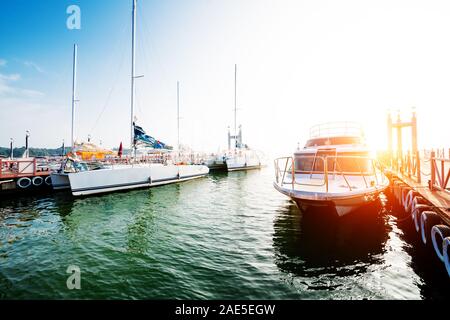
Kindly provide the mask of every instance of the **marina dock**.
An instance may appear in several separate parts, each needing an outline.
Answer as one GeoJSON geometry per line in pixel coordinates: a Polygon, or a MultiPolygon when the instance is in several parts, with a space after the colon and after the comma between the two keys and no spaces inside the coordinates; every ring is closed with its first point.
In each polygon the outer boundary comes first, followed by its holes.
{"type": "Polygon", "coordinates": [[[450,183],[450,148],[446,156],[445,149],[435,150],[419,150],[417,146],[417,120],[416,115],[413,111],[411,121],[403,123],[399,115],[397,121],[393,122],[391,116],[388,117],[389,148],[387,154],[382,156],[382,163],[384,164],[386,173],[390,176],[392,192],[396,199],[398,204],[405,212],[410,214],[416,231],[424,244],[433,248],[437,256],[444,264],[450,277],[450,183]],[[411,135],[412,149],[404,154],[403,139],[403,129],[410,129],[411,135]],[[392,134],[394,130],[397,137],[395,152],[394,153],[392,134]]]}
{"type": "Polygon", "coordinates": [[[50,177],[51,171],[48,167],[39,165],[37,158],[0,159],[0,194],[8,193],[8,194],[25,191],[34,191],[46,189],[51,190],[51,181],[50,177]]]}

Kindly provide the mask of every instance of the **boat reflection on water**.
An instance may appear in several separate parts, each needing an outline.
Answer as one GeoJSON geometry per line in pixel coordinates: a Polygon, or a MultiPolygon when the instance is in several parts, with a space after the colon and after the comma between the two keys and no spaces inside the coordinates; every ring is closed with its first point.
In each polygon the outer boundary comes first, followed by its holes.
{"type": "Polygon", "coordinates": [[[370,265],[380,263],[386,242],[388,238],[389,226],[384,219],[382,213],[384,209],[382,201],[378,200],[369,205],[364,207],[345,217],[338,218],[325,210],[311,207],[307,212],[300,211],[294,203],[290,202],[280,210],[274,221],[274,229],[273,244],[276,257],[274,262],[281,271],[300,277],[312,277],[325,274],[340,277],[365,272],[370,265]]]}

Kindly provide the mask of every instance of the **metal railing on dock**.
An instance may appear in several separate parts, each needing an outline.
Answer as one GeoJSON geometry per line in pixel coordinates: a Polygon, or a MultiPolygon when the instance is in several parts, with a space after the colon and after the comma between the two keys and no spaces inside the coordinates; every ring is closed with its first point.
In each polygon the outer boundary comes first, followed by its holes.
{"type": "Polygon", "coordinates": [[[435,252],[440,261],[444,262],[448,274],[450,277],[450,190],[449,186],[450,174],[450,148],[447,157],[444,149],[419,152],[417,141],[417,119],[414,111],[410,122],[402,122],[399,114],[395,124],[389,114],[388,119],[388,151],[380,157],[387,173],[390,173],[391,177],[392,194],[396,199],[395,203],[399,204],[398,209],[402,209],[411,215],[415,229],[419,234],[424,244],[432,243],[435,252]],[[411,128],[412,151],[403,155],[403,146],[402,133],[403,128],[411,128]],[[397,138],[396,151],[394,155],[392,133],[395,129],[397,138]]]}
{"type": "Polygon", "coordinates": [[[33,176],[37,176],[41,175],[44,176],[50,174],[50,170],[44,167],[40,167],[38,162],[36,158],[26,159],[4,159],[0,158],[0,179],[11,179],[23,177],[33,176]]]}
{"type": "Polygon", "coordinates": [[[442,152],[437,153],[436,151],[432,150],[430,151],[424,150],[421,157],[419,150],[415,153],[407,152],[405,156],[400,159],[396,157],[392,157],[390,161],[385,161],[389,158],[381,156],[383,157],[382,164],[392,173],[401,177],[406,177],[411,181],[424,186],[428,186],[431,191],[436,190],[444,191],[450,194],[450,189],[449,185],[450,177],[450,158],[445,158],[445,154],[442,152]]]}

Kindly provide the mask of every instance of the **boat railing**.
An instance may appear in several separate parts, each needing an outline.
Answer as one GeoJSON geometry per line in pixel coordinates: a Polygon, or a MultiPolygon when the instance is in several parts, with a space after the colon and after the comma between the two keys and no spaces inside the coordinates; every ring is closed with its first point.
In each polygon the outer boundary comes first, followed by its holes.
{"type": "Polygon", "coordinates": [[[351,191],[354,189],[350,183],[349,176],[362,176],[366,188],[373,187],[373,182],[368,182],[368,177],[374,177],[376,185],[385,183],[385,177],[382,173],[382,168],[376,159],[370,157],[360,156],[330,155],[322,156],[301,156],[300,159],[313,159],[310,170],[301,170],[295,166],[295,159],[292,157],[283,157],[275,159],[275,175],[276,183],[282,186],[288,184],[292,185],[293,191],[296,185],[311,186],[324,186],[327,193],[329,189],[329,183],[330,177],[340,176],[345,182],[347,188],[351,191]],[[351,171],[343,170],[342,163],[338,160],[345,160],[349,160],[354,159],[356,166],[351,171]],[[304,174],[309,176],[309,180],[315,182],[305,182],[304,179],[297,178],[297,174],[304,174]],[[362,163],[370,164],[363,167],[362,163]],[[378,180],[380,175],[381,181],[378,180]]]}
{"type": "Polygon", "coordinates": [[[330,122],[316,125],[310,128],[310,138],[315,138],[335,136],[363,136],[364,132],[362,127],[359,123],[355,122],[341,121],[343,122],[330,122]]]}
{"type": "MultiPolygon", "coordinates": [[[[86,160],[72,159],[73,161],[82,162],[89,168],[100,166],[100,167],[105,165],[113,168],[116,166],[124,165],[153,164],[160,164],[164,165],[173,164],[177,165],[196,164],[200,164],[204,162],[204,158],[202,156],[193,154],[185,155],[161,154],[152,154],[148,155],[142,155],[134,157],[125,156],[123,157],[109,157],[102,159],[94,159],[86,160]]],[[[74,171],[81,170],[74,168],[74,171]]],[[[63,167],[65,166],[63,163],[63,167]]]]}

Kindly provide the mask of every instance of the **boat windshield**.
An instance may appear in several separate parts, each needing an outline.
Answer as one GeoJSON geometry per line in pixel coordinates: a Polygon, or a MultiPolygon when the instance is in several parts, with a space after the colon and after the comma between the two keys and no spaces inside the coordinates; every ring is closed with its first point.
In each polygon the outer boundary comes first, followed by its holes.
{"type": "Polygon", "coordinates": [[[86,163],[84,162],[75,161],[71,159],[68,159],[65,164],[64,168],[64,172],[67,173],[80,172],[84,171],[88,171],[89,169],[86,163]]]}
{"type": "Polygon", "coordinates": [[[311,154],[301,154],[295,156],[295,173],[324,173],[324,165],[327,160],[327,167],[328,173],[335,173],[358,174],[362,173],[367,174],[372,172],[373,168],[371,159],[367,157],[367,154],[356,154],[342,153],[344,154],[318,156],[311,154]]]}
{"type": "Polygon", "coordinates": [[[361,137],[353,136],[349,136],[345,137],[336,137],[316,138],[308,140],[305,146],[305,148],[313,147],[318,146],[325,146],[342,145],[362,144],[362,140],[361,137]]]}

